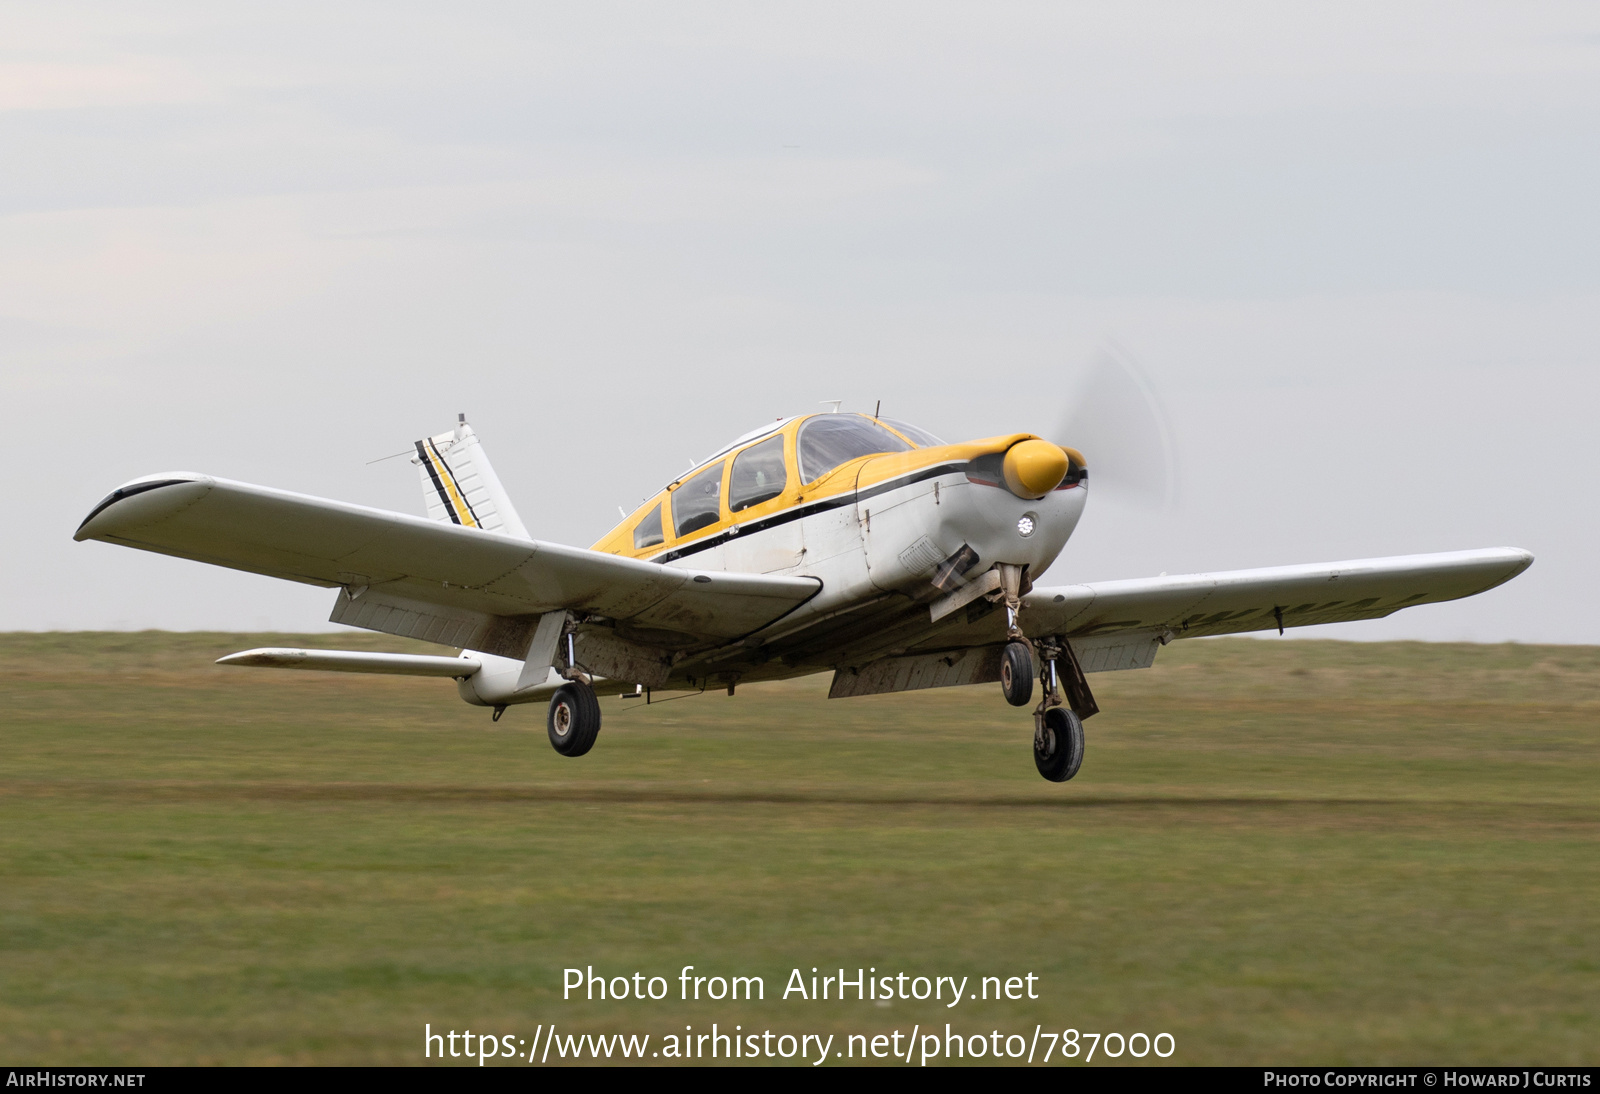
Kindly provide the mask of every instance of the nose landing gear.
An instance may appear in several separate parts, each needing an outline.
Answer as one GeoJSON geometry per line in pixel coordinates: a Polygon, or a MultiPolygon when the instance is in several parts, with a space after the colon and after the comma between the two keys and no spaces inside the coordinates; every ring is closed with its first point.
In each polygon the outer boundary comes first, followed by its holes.
{"type": "Polygon", "coordinates": [[[1034,672],[1032,651],[1026,642],[1013,640],[1004,647],[1000,669],[1000,679],[1005,700],[1011,705],[1020,707],[1027,705],[1031,699],[1034,672]]]}
{"type": "Polygon", "coordinates": [[[1005,700],[1011,705],[1020,707],[1028,704],[1032,695],[1032,681],[1035,671],[1033,646],[1018,626],[1018,614],[1021,608],[1021,596],[1027,587],[1026,566],[998,564],[995,568],[999,575],[1001,587],[989,595],[990,599],[1003,601],[1007,615],[1007,644],[1003,651],[1000,669],[1000,679],[1005,700]]]}

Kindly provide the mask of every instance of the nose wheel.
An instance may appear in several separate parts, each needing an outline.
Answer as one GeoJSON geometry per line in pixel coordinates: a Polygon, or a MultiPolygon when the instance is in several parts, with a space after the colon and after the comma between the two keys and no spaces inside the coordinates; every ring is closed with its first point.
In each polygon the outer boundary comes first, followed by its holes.
{"type": "Polygon", "coordinates": [[[1000,680],[1004,697],[1009,704],[1018,707],[1027,705],[1031,701],[1034,670],[1032,651],[1026,643],[1021,641],[1012,641],[1007,644],[1003,652],[1000,670],[1000,680]]]}

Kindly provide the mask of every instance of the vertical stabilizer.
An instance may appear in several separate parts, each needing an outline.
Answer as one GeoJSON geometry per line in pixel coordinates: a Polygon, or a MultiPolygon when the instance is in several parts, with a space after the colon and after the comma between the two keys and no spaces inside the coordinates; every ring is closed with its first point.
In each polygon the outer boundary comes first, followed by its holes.
{"type": "Polygon", "coordinates": [[[411,461],[419,467],[428,516],[433,519],[529,539],[528,533],[488,460],[479,440],[461,414],[456,429],[414,442],[417,454],[411,461]]]}

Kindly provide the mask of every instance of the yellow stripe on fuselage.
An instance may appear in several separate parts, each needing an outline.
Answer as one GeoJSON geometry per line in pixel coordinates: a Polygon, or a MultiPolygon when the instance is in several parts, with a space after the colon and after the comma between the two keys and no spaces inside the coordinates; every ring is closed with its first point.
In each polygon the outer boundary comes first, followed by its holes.
{"type": "Polygon", "coordinates": [[[983,455],[1004,451],[1020,441],[1036,438],[1031,434],[1013,434],[948,445],[915,449],[909,452],[880,454],[862,457],[843,466],[857,469],[859,473],[852,476],[848,485],[857,489],[873,486],[941,463],[964,462],[983,455]]]}

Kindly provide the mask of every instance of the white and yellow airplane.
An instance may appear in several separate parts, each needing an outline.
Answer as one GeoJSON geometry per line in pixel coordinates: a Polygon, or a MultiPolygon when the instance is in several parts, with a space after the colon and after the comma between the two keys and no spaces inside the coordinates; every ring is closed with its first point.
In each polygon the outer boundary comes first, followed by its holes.
{"type": "Polygon", "coordinates": [[[1407,607],[1467,597],[1494,588],[1530,566],[1528,551],[1503,548],[1045,587],[1032,583],[1060,554],[1084,511],[1089,476],[1083,455],[1028,433],[950,444],[904,422],[838,411],[784,419],[741,436],[667,486],[588,550],[532,539],[463,416],[454,430],[415,443],[430,520],[192,473],[157,474],[126,483],[96,505],[74,535],[339,590],[331,621],[460,648],[455,657],[259,648],[221,658],[223,664],[455,678],[462,699],[500,714],[510,705],[548,700],[548,739],[566,757],[588,753],[601,726],[600,696],[640,699],[671,689],[701,690],[831,671],[833,698],[998,681],[1008,703],[1027,705],[1037,676],[1043,694],[1034,712],[1033,757],[1044,778],[1063,782],[1077,773],[1083,756],[1083,720],[1098,711],[1085,674],[1150,666],[1160,648],[1175,639],[1380,618],[1407,607]]]}

